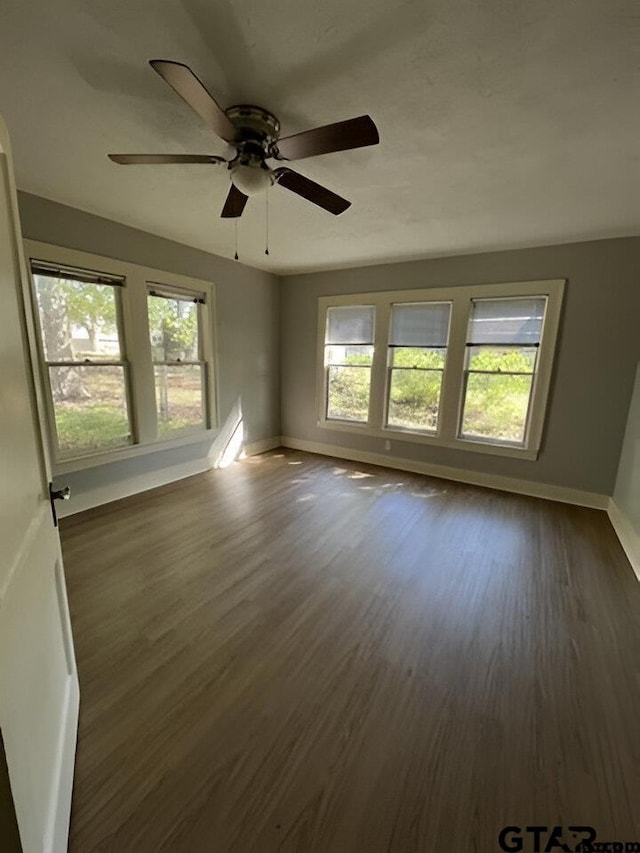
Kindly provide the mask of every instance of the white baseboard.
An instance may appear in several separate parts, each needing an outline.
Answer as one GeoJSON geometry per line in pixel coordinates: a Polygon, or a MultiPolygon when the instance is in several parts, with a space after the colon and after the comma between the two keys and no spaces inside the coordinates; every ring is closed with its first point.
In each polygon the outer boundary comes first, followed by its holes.
{"type": "Polygon", "coordinates": [[[258,455],[277,448],[281,446],[281,436],[276,436],[270,438],[256,441],[244,446],[244,455],[249,456],[258,455]]]}
{"type": "MultiPolygon", "coordinates": [[[[74,494],[71,500],[57,504],[58,516],[62,518],[136,494],[211,470],[214,466],[214,459],[211,452],[208,456],[164,468],[115,483],[97,487],[80,494],[74,494]]],[[[246,456],[256,455],[281,446],[280,435],[266,439],[259,440],[245,446],[244,451],[246,456]]]]}
{"type": "MultiPolygon", "coordinates": [[[[308,441],[286,436],[277,436],[244,445],[245,456],[257,455],[281,446],[327,456],[375,465],[505,491],[607,511],[609,519],[636,574],[640,581],[640,538],[627,518],[609,496],[560,486],[477,472],[446,466],[403,459],[386,455],[308,441]]],[[[60,517],[68,516],[116,500],[210,470],[213,466],[210,458],[204,458],[172,466],[115,484],[97,488],[76,497],[61,507],[60,517]]]]}
{"type": "Polygon", "coordinates": [[[613,498],[610,498],[607,510],[609,519],[620,542],[639,581],[640,581],[640,536],[636,531],[628,518],[620,509],[615,502],[613,498]]]}
{"type": "Polygon", "coordinates": [[[100,486],[82,493],[73,495],[71,500],[56,507],[59,517],[65,517],[129,496],[165,485],[175,481],[207,471],[213,466],[208,456],[195,460],[170,466],[120,481],[116,483],[100,486]]]}
{"type": "Polygon", "coordinates": [[[446,466],[398,458],[381,454],[362,451],[282,436],[281,441],[282,446],[314,453],[401,470],[474,485],[598,509],[607,510],[609,503],[609,497],[605,495],[548,484],[477,472],[446,466]]]}

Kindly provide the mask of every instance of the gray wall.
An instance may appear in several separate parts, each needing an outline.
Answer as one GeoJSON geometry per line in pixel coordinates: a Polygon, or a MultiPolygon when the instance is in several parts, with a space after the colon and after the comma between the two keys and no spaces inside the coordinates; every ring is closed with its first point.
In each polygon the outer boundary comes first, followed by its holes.
{"type": "MultiPolygon", "coordinates": [[[[202,251],[177,243],[27,193],[18,193],[23,236],[27,238],[119,259],[214,282],[216,286],[219,423],[223,426],[237,400],[241,397],[245,441],[249,443],[278,436],[280,432],[279,311],[279,281],[277,277],[202,251]]],[[[97,467],[63,477],[78,493],[175,465],[207,457],[211,441],[205,444],[155,452],[124,461],[97,467]]]]}
{"type": "MultiPolygon", "coordinates": [[[[221,425],[241,397],[247,443],[280,435],[384,454],[382,439],[318,428],[315,395],[316,368],[317,298],[322,295],[565,277],[568,281],[546,426],[539,460],[532,462],[392,440],[393,454],[399,458],[429,462],[608,494],[613,492],[640,347],[640,238],[629,238],[367,267],[278,278],[234,262],[32,195],[18,193],[24,237],[210,280],[217,286],[220,421],[221,425]]],[[[209,444],[151,453],[134,459],[95,468],[64,478],[82,491],[207,456],[209,444]]],[[[618,483],[618,494],[635,494],[635,510],[624,509],[638,523],[637,480],[618,483]]]]}
{"type": "Polygon", "coordinates": [[[617,506],[624,514],[631,525],[636,536],[640,542],[640,363],[636,375],[636,380],[631,402],[614,493],[614,499],[617,506]]]}
{"type": "Polygon", "coordinates": [[[283,436],[383,454],[383,439],[317,427],[315,392],[316,376],[317,300],[318,296],[373,291],[558,278],[568,279],[548,414],[539,459],[534,462],[392,440],[393,456],[612,495],[637,362],[640,357],[640,238],[628,238],[366,267],[286,277],[281,286],[282,432],[283,436]]]}

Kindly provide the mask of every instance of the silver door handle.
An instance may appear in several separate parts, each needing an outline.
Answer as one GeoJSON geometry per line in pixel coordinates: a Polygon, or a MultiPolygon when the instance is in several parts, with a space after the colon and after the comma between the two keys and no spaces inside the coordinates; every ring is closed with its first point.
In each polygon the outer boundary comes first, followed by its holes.
{"type": "Polygon", "coordinates": [[[71,495],[71,491],[69,486],[66,486],[59,490],[50,490],[51,500],[69,500],[71,495]]]}
{"type": "Polygon", "coordinates": [[[49,496],[52,515],[54,526],[58,527],[58,520],[55,505],[55,500],[69,500],[71,495],[71,491],[69,486],[66,486],[58,490],[53,490],[53,485],[50,481],[49,486],[49,496]]]}

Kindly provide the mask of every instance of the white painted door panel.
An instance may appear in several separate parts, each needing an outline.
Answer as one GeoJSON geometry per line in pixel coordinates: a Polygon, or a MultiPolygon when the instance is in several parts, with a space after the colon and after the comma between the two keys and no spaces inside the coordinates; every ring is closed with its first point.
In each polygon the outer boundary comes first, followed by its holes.
{"type": "Polygon", "coordinates": [[[7,133],[0,118],[0,718],[12,791],[24,853],[62,853],[66,851],[78,714],[79,692],[58,534],[52,520],[47,491],[49,472],[40,437],[23,310],[25,272],[7,133]]]}

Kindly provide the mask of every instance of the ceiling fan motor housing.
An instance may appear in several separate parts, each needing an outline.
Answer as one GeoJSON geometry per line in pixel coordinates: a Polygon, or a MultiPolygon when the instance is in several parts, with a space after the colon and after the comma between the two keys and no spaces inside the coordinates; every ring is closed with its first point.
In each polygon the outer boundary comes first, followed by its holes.
{"type": "Polygon", "coordinates": [[[231,179],[235,186],[245,194],[249,196],[258,194],[265,190],[274,180],[273,174],[266,162],[271,144],[277,139],[280,127],[278,119],[266,110],[253,105],[236,105],[225,110],[226,114],[237,130],[234,142],[237,150],[236,157],[230,161],[228,167],[231,172],[231,179]]]}
{"type": "Polygon", "coordinates": [[[254,105],[234,105],[225,110],[226,115],[236,128],[236,137],[233,143],[240,147],[250,147],[245,143],[252,143],[262,151],[264,157],[268,156],[270,147],[277,140],[280,130],[280,124],[278,120],[273,114],[262,108],[254,105]]]}

